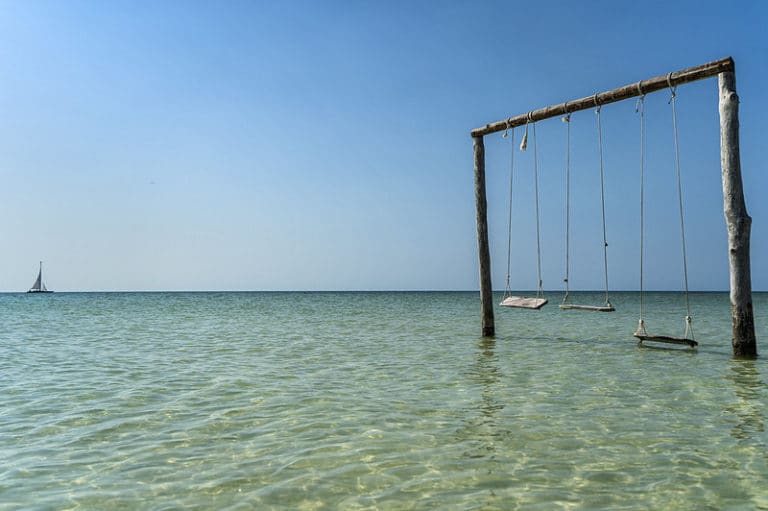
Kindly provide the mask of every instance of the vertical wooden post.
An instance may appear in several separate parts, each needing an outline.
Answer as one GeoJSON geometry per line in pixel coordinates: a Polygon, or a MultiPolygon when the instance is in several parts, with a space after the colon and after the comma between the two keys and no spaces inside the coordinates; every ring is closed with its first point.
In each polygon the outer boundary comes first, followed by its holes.
{"type": "Polygon", "coordinates": [[[730,294],[733,334],[732,343],[734,357],[755,358],[757,353],[752,301],[750,259],[750,231],[752,219],[747,212],[744,198],[740,164],[738,107],[740,102],[736,92],[734,71],[718,73],[722,180],[724,204],[724,213],[728,230],[730,281],[730,294]]]}
{"type": "Polygon", "coordinates": [[[482,136],[473,136],[476,214],[480,283],[482,330],[482,337],[494,337],[495,331],[493,308],[493,302],[487,217],[487,207],[485,173],[485,160],[484,141],[482,136]]]}

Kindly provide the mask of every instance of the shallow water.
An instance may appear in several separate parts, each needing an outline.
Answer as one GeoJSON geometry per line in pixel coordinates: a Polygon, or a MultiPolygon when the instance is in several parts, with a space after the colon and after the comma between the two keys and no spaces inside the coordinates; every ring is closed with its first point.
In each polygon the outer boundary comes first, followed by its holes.
{"type": "MultiPolygon", "coordinates": [[[[693,294],[692,303],[698,350],[639,348],[631,336],[637,322],[639,306],[636,293],[613,294],[616,314],[559,311],[557,294],[542,311],[496,310],[497,338],[479,339],[479,301],[476,293],[60,293],[42,296],[0,294],[0,509],[718,509],[768,509],[768,370],[764,359],[741,361],[731,358],[729,301],[726,293],[693,294]]],[[[679,336],[683,331],[684,304],[680,294],[646,294],[645,317],[649,331],[679,336]]],[[[767,294],[754,294],[759,350],[765,351],[767,294]]],[[[601,294],[580,293],[573,300],[600,304],[601,294]]]]}

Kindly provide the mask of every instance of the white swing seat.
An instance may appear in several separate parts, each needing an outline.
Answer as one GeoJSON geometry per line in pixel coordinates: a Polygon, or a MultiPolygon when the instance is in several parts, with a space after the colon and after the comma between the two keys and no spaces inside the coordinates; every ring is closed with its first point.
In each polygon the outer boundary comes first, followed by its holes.
{"type": "Polygon", "coordinates": [[[512,296],[506,296],[500,304],[500,306],[530,309],[539,309],[549,302],[547,298],[543,298],[512,296]]]}
{"type": "Polygon", "coordinates": [[[612,305],[596,306],[583,305],[569,304],[562,304],[558,307],[563,310],[582,310],[589,311],[608,312],[612,312],[616,310],[612,305]]]}
{"type": "Polygon", "coordinates": [[[697,346],[698,342],[692,339],[660,335],[652,335],[635,333],[634,336],[639,339],[640,343],[645,342],[659,342],[663,343],[687,345],[693,348],[697,346]]]}

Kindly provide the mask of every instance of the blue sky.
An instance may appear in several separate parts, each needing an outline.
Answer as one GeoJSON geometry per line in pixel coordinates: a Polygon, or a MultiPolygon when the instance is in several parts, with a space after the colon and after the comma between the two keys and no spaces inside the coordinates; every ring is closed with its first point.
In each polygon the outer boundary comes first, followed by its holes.
{"type": "MultiPolygon", "coordinates": [[[[43,259],[49,288],[60,290],[303,290],[478,289],[471,130],[492,121],[731,55],[736,61],[741,108],[741,154],[748,209],[752,217],[753,288],[768,291],[768,207],[760,197],[767,184],[763,137],[767,106],[768,4],[756,0],[728,4],[709,2],[452,2],[299,2],[161,2],[1,1],[0,13],[0,291],[26,290],[34,279],[38,261],[43,259]]],[[[728,286],[727,244],[720,184],[716,78],[679,87],[677,100],[691,288],[724,291],[728,286]]],[[[610,278],[612,289],[637,289],[638,259],[638,120],[632,100],[603,108],[610,278]]],[[[648,96],[648,215],[646,288],[681,289],[682,279],[668,92],[648,96]]],[[[597,289],[602,286],[594,112],[586,111],[573,115],[573,288],[597,289]]],[[[544,288],[561,289],[564,269],[564,124],[554,119],[538,124],[544,288]]],[[[499,134],[487,137],[489,214],[494,286],[503,290],[506,261],[506,192],[510,145],[499,134]]],[[[520,171],[514,218],[513,287],[529,289],[536,285],[529,153],[517,153],[520,171]]]]}

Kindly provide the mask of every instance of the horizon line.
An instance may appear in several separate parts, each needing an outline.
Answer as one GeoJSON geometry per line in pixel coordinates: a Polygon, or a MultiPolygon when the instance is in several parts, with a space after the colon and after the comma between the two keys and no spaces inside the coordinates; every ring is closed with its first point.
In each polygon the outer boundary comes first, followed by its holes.
{"type": "MultiPolygon", "coordinates": [[[[479,293],[479,289],[302,289],[267,289],[243,290],[221,289],[178,289],[156,290],[52,290],[50,294],[77,293],[442,293],[479,293]]],[[[644,289],[643,293],[685,293],[685,290],[644,289]]],[[[705,289],[703,290],[689,290],[690,293],[729,293],[730,289],[705,289]]],[[[641,293],[638,289],[626,289],[624,290],[610,290],[609,293],[641,293]]],[[[604,290],[572,290],[568,292],[585,293],[604,293],[604,290]]],[[[30,294],[26,291],[17,291],[1,290],[0,294],[30,294]]],[[[514,293],[523,295],[536,294],[536,290],[519,290],[514,293]]],[[[565,290],[545,290],[544,294],[563,294],[565,290]]],[[[760,293],[768,291],[752,289],[752,293],[760,293]]],[[[493,293],[503,293],[503,290],[494,290],[493,293]]]]}

